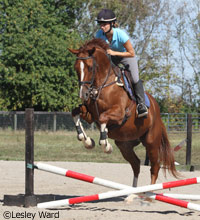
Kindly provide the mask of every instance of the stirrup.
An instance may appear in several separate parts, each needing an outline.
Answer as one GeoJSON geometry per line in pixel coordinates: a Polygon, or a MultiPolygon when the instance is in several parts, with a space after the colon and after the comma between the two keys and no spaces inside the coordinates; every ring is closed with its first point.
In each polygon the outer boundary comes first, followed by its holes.
{"type": "Polygon", "coordinates": [[[117,85],[122,87],[123,86],[124,86],[123,82],[121,81],[120,77],[115,77],[115,81],[117,85]]]}
{"type": "Polygon", "coordinates": [[[138,116],[138,118],[145,117],[147,117],[148,113],[148,109],[145,104],[141,103],[141,104],[138,104],[136,108],[136,112],[138,116]],[[142,110],[145,110],[141,113],[138,112],[138,107],[141,105],[142,105],[144,109],[142,110]]]}

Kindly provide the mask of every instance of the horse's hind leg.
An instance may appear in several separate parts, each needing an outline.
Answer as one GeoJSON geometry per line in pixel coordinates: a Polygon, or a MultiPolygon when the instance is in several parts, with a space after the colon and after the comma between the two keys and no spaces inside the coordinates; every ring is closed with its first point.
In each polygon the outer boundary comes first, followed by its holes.
{"type": "MultiPolygon", "coordinates": [[[[117,145],[121,152],[125,160],[127,160],[130,164],[132,168],[134,177],[133,179],[133,183],[132,185],[133,187],[137,187],[139,172],[140,174],[140,160],[135,153],[133,149],[133,147],[138,145],[141,142],[138,140],[134,141],[130,141],[124,142],[115,141],[116,146],[117,145]]],[[[127,202],[131,202],[133,199],[134,198],[138,196],[132,195],[131,195],[126,198],[126,199],[127,202]]]]}
{"type": "Polygon", "coordinates": [[[141,140],[144,146],[145,145],[146,146],[151,164],[151,184],[155,184],[157,179],[160,168],[160,165],[162,162],[164,174],[166,174],[166,170],[167,170],[176,178],[180,177],[176,170],[174,163],[175,163],[173,152],[172,152],[166,130],[162,121],[156,120],[157,124],[149,130],[147,134],[145,135],[144,140],[141,140]]]}
{"type": "Polygon", "coordinates": [[[143,144],[146,148],[149,158],[151,165],[151,170],[150,168],[151,176],[151,184],[155,184],[158,177],[158,175],[160,168],[160,157],[159,159],[160,150],[159,150],[161,142],[161,139],[159,137],[162,135],[159,135],[159,131],[157,131],[158,133],[156,134],[149,131],[149,133],[147,133],[145,138],[142,142],[143,144]]]}
{"type": "Polygon", "coordinates": [[[159,150],[156,145],[157,144],[150,146],[149,147],[148,153],[151,164],[151,170],[150,168],[151,176],[151,184],[155,184],[158,177],[158,175],[160,168],[159,154],[159,150]]]}

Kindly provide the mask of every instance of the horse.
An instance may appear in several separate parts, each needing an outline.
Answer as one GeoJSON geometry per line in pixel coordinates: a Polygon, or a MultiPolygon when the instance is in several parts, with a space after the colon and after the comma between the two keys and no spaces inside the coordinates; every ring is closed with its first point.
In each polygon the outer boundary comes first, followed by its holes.
{"type": "MultiPolygon", "coordinates": [[[[72,110],[72,116],[76,127],[78,140],[82,141],[86,148],[91,149],[95,146],[94,140],[88,137],[82,126],[81,118],[89,123],[95,122],[100,131],[100,135],[99,144],[105,153],[111,153],[113,148],[108,139],[109,138],[114,140],[125,160],[129,162],[132,168],[134,177],[132,186],[137,187],[139,172],[140,174],[140,160],[134,152],[134,147],[141,143],[142,143],[145,148],[150,161],[151,184],[155,184],[157,179],[160,168],[162,163],[165,174],[167,169],[175,178],[178,178],[178,173],[175,167],[173,151],[171,149],[166,129],[162,121],[160,114],[160,109],[158,103],[150,94],[146,92],[150,102],[150,105],[147,117],[139,118],[137,117],[136,108],[136,102],[132,100],[124,88],[124,86],[118,86],[116,78],[115,68],[112,63],[110,57],[106,52],[109,46],[106,42],[100,39],[93,39],[86,42],[78,49],[67,49],[76,56],[76,59],[74,67],[77,72],[80,90],[79,91],[79,95],[82,101],[82,104],[72,110]]],[[[125,82],[122,77],[122,82],[125,82]]]]}

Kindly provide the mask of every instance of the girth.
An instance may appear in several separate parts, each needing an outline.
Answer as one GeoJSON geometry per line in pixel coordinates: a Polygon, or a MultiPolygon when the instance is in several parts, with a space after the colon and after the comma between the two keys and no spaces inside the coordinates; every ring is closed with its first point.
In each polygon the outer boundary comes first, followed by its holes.
{"type": "Polygon", "coordinates": [[[131,112],[134,106],[135,102],[133,101],[131,101],[131,105],[130,103],[129,107],[127,107],[125,111],[125,115],[123,119],[121,124],[112,124],[107,126],[108,130],[112,130],[118,128],[122,126],[126,123],[128,119],[131,115],[131,112]]]}

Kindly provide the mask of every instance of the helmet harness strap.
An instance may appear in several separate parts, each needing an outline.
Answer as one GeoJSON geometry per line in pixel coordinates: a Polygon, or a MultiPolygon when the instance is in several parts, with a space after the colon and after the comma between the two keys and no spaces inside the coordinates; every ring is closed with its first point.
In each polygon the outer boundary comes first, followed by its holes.
{"type": "Polygon", "coordinates": [[[113,22],[108,23],[110,24],[110,29],[106,32],[104,33],[107,34],[112,30],[113,26],[114,28],[113,22]]]}

